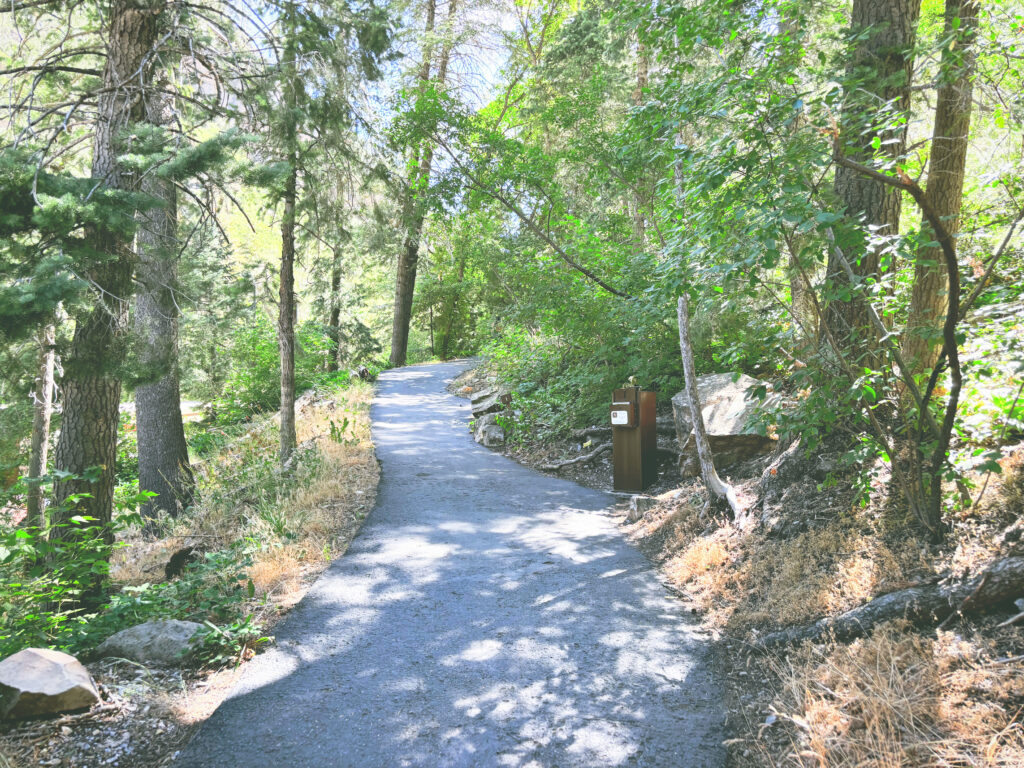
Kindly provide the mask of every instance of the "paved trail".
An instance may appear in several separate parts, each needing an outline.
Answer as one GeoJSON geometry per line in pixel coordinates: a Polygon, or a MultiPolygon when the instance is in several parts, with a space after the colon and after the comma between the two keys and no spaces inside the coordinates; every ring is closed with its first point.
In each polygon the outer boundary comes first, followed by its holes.
{"type": "Polygon", "coordinates": [[[444,385],[466,366],[465,362],[404,368],[384,374],[372,412],[375,441],[383,472],[376,507],[346,555],[335,561],[277,630],[278,645],[248,665],[237,688],[205,725],[174,765],[211,768],[480,767],[656,766],[660,768],[709,768],[723,764],[721,701],[708,672],[701,635],[675,599],[670,598],[646,560],[622,538],[608,512],[610,496],[528,470],[475,444],[467,432],[468,404],[444,393],[444,385]]]}

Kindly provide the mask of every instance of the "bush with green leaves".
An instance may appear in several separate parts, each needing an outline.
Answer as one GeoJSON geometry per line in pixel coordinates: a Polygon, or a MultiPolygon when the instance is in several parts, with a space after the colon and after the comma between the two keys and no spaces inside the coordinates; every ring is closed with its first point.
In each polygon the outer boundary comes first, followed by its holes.
{"type": "MultiPolygon", "coordinates": [[[[215,660],[232,648],[236,654],[241,646],[261,641],[259,630],[244,608],[256,591],[244,572],[250,563],[248,543],[240,542],[227,549],[208,553],[184,569],[179,579],[113,589],[106,585],[95,609],[83,612],[80,600],[95,582],[95,575],[107,576],[112,550],[120,545],[110,543],[103,528],[87,517],[73,516],[66,525],[52,526],[0,524],[0,658],[27,647],[50,647],[77,654],[87,652],[116,631],[153,619],[185,619],[207,624],[198,654],[199,660],[215,660]]],[[[110,533],[116,534],[142,522],[134,507],[146,496],[141,494],[120,503],[110,533]]],[[[24,481],[13,490],[24,492],[24,481]]],[[[97,602],[91,594],[90,604],[97,602]]]]}
{"type": "MultiPolygon", "coordinates": [[[[0,525],[0,658],[30,645],[75,649],[79,648],[92,616],[83,612],[81,603],[88,595],[91,604],[96,596],[91,593],[98,575],[105,582],[113,547],[111,537],[126,526],[139,524],[141,520],[134,510],[143,495],[119,505],[110,531],[97,524],[95,519],[79,515],[71,516],[66,523],[55,525],[25,524],[19,526],[7,520],[0,525]]],[[[26,486],[23,480],[12,489],[12,493],[23,493],[26,486]]],[[[79,496],[71,496],[64,502],[72,509],[79,496]]],[[[50,484],[54,478],[48,477],[41,482],[44,486],[50,484]]]]}
{"type": "MultiPolygon", "coordinates": [[[[275,325],[263,314],[258,312],[250,322],[236,328],[232,336],[230,373],[222,396],[215,407],[221,421],[229,423],[247,419],[256,413],[276,410],[280,405],[280,359],[275,325]]],[[[304,323],[296,331],[295,389],[300,393],[312,387],[338,385],[347,380],[347,372],[328,372],[326,362],[332,343],[326,329],[317,323],[304,323]]]]}

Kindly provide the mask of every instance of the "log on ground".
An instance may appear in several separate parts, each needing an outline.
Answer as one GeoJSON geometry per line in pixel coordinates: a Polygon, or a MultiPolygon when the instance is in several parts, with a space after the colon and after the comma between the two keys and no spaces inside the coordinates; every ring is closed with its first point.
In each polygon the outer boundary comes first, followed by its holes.
{"type": "Polygon", "coordinates": [[[973,578],[958,582],[943,582],[919,585],[886,594],[836,617],[828,617],[811,624],[770,633],[755,642],[755,647],[765,650],[802,641],[817,640],[829,636],[839,641],[847,641],[867,634],[873,627],[886,621],[905,619],[919,625],[924,625],[941,622],[955,613],[969,614],[1010,602],[1024,594],[1024,557],[1016,556],[998,560],[973,578]]]}

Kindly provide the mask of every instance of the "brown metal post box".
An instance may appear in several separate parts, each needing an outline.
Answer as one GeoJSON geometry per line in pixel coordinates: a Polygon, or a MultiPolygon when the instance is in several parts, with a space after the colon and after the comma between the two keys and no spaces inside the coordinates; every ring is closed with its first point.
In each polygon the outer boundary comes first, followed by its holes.
{"type": "Polygon", "coordinates": [[[614,490],[640,492],[657,480],[656,405],[656,392],[641,390],[638,386],[614,390],[610,412],[613,435],[613,446],[614,490]]]}

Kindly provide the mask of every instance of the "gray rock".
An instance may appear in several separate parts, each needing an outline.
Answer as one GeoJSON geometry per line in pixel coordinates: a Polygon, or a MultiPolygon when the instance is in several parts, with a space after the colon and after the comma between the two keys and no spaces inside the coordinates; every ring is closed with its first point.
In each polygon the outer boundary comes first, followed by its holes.
{"type": "Polygon", "coordinates": [[[473,417],[478,419],[485,415],[495,413],[503,409],[502,396],[506,393],[497,389],[486,389],[474,394],[471,400],[471,408],[473,417]]]}
{"type": "Polygon", "coordinates": [[[89,707],[99,701],[98,691],[87,670],[76,658],[68,654],[53,650],[30,648],[16,653],[0,662],[0,718],[26,718],[72,711],[89,707]]]}
{"type": "Polygon", "coordinates": [[[841,470],[840,457],[838,454],[825,454],[817,457],[815,464],[813,475],[816,480],[823,481],[841,470]]]}
{"type": "Polygon", "coordinates": [[[187,658],[194,649],[192,641],[198,631],[202,629],[202,625],[194,622],[175,620],[163,620],[146,622],[121,631],[111,636],[98,647],[96,653],[101,656],[113,656],[128,659],[142,663],[170,664],[180,662],[187,658]]]}
{"type": "MultiPolygon", "coordinates": [[[[702,412],[709,438],[716,468],[721,468],[773,450],[776,441],[768,437],[754,434],[749,427],[752,417],[765,405],[752,394],[758,386],[771,386],[749,376],[741,375],[735,380],[732,373],[706,375],[698,377],[697,386],[702,412]]],[[[678,442],[681,448],[680,467],[684,477],[700,474],[693,440],[689,401],[686,392],[682,391],[672,397],[673,414],[678,442]]]]}
{"type": "Polygon", "coordinates": [[[492,412],[485,414],[477,419],[475,423],[474,438],[476,442],[480,443],[489,448],[497,447],[504,444],[506,438],[504,429],[498,423],[497,418],[497,414],[492,412]]]}
{"type": "MultiPolygon", "coordinates": [[[[757,456],[766,455],[774,451],[776,440],[755,434],[738,434],[734,435],[709,435],[709,441],[716,469],[721,469],[757,456]]],[[[696,451],[695,440],[691,431],[683,445],[679,457],[680,472],[684,478],[700,476],[699,460],[696,451]]]]}

